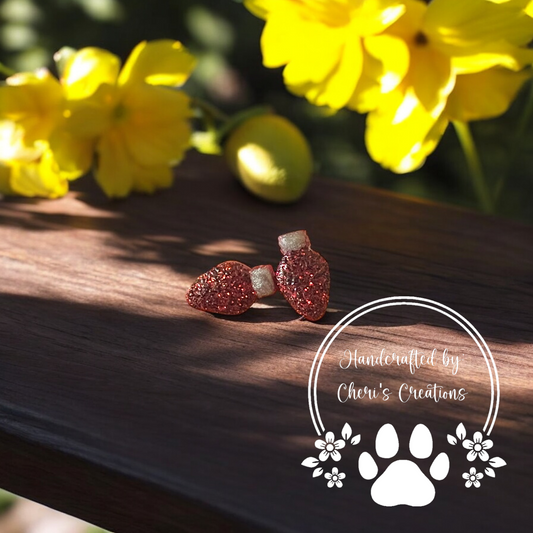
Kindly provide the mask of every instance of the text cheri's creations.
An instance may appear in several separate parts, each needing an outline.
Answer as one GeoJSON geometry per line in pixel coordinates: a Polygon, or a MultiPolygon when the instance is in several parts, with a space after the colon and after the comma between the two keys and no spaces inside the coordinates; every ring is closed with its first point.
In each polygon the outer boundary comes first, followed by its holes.
{"type": "MultiPolygon", "coordinates": [[[[419,368],[426,367],[435,367],[439,365],[449,369],[454,376],[459,372],[460,356],[451,354],[447,348],[440,351],[436,348],[429,352],[422,352],[414,348],[403,355],[388,351],[384,347],[378,355],[366,355],[358,354],[358,350],[344,349],[338,366],[343,370],[360,371],[363,367],[388,366],[408,367],[410,374],[414,375],[419,368]]],[[[421,400],[428,399],[437,402],[442,400],[463,401],[468,393],[463,387],[457,388],[449,388],[435,383],[428,383],[426,387],[414,386],[404,381],[399,387],[396,392],[398,399],[403,403],[413,400],[421,400]]],[[[394,394],[393,390],[382,383],[373,387],[367,385],[359,386],[352,381],[341,383],[337,390],[337,397],[340,403],[345,403],[349,400],[360,400],[364,399],[388,401],[394,394]]]]}

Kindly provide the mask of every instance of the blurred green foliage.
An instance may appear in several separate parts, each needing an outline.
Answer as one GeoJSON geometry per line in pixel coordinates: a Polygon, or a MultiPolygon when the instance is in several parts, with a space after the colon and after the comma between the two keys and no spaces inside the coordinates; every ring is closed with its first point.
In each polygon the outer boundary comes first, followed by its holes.
{"type": "MultiPolygon", "coordinates": [[[[253,104],[268,104],[297,124],[309,138],[321,174],[420,197],[472,207],[477,205],[462,153],[451,127],[447,132],[441,144],[422,169],[410,174],[399,176],[382,169],[368,158],[364,146],[364,117],[348,110],[333,114],[324,109],[316,108],[289,94],[283,86],[281,70],[269,70],[262,67],[259,41],[263,23],[250,14],[237,0],[62,0],[3,0],[0,4],[0,61],[17,70],[30,70],[51,63],[52,54],[64,45],[78,48],[86,46],[99,46],[110,50],[124,58],[140,40],[166,38],[181,40],[199,57],[198,68],[186,88],[192,95],[205,98],[231,114],[253,104]]],[[[504,173],[510,174],[499,205],[498,212],[510,217],[533,222],[533,135],[531,126],[527,128],[523,138],[517,139],[517,125],[524,108],[526,95],[524,90],[509,112],[496,120],[473,124],[473,130],[493,189],[504,173]],[[511,151],[518,152],[511,169],[508,160],[511,151]]]]}
{"type": "Polygon", "coordinates": [[[4,514],[17,500],[17,496],[7,491],[0,489],[0,515],[4,514]]]}

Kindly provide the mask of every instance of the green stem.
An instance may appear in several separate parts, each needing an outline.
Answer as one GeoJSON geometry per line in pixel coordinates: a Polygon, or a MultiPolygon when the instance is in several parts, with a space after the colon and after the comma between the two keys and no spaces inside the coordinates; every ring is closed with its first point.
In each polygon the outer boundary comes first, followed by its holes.
{"type": "Polygon", "coordinates": [[[523,148],[524,138],[532,116],[533,114],[533,83],[530,82],[529,87],[529,93],[527,103],[516,130],[516,133],[513,140],[514,141],[508,158],[506,167],[500,179],[497,184],[494,197],[497,204],[500,199],[501,195],[505,187],[506,183],[514,168],[518,157],[523,148]]]}
{"type": "Polygon", "coordinates": [[[5,75],[3,76],[9,77],[17,73],[13,70],[1,63],[0,64],[0,74],[5,75]]]}
{"type": "Polygon", "coordinates": [[[481,209],[488,214],[493,212],[493,204],[481,163],[468,123],[459,121],[454,121],[453,123],[467,162],[469,173],[472,179],[481,209]]]}
{"type": "Polygon", "coordinates": [[[227,122],[230,118],[227,114],[223,112],[213,105],[205,101],[198,98],[192,98],[191,103],[192,107],[198,108],[205,116],[210,118],[214,120],[218,120],[223,122],[227,122]]]}

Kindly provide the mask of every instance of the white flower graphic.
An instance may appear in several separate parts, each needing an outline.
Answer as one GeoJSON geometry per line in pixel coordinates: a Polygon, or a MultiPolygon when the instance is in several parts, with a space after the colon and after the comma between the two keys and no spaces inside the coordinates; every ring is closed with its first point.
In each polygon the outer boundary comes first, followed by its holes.
{"type": "Polygon", "coordinates": [[[463,448],[470,450],[467,455],[467,461],[474,461],[478,455],[480,459],[485,462],[489,460],[489,455],[485,450],[492,448],[493,444],[492,440],[487,439],[483,441],[483,436],[481,431],[474,432],[473,441],[466,439],[463,442],[463,448]]]}
{"type": "Polygon", "coordinates": [[[465,486],[469,489],[472,485],[476,488],[479,488],[481,484],[479,480],[484,477],[483,473],[477,473],[476,468],[472,467],[468,473],[463,473],[462,476],[466,481],[465,486]]]}
{"type": "Polygon", "coordinates": [[[322,450],[319,455],[319,460],[323,462],[327,460],[330,455],[332,459],[337,462],[341,460],[341,454],[337,451],[345,447],[345,441],[341,439],[336,441],[335,442],[335,438],[334,433],[330,431],[326,433],[324,440],[319,439],[315,441],[315,445],[318,449],[322,450]]]}
{"type": "Polygon", "coordinates": [[[342,488],[343,484],[341,480],[345,479],[346,474],[339,472],[337,467],[333,467],[331,473],[325,473],[324,476],[328,481],[327,488],[331,488],[335,486],[338,488],[342,488]]]}

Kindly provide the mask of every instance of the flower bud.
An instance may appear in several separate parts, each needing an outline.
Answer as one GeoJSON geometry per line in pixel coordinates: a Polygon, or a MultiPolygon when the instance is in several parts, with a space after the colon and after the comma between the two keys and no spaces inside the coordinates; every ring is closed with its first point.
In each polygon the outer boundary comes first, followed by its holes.
{"type": "Polygon", "coordinates": [[[286,118],[272,114],[263,114],[251,118],[239,124],[228,136],[223,150],[231,169],[248,191],[265,200],[280,203],[289,203],[298,200],[306,191],[310,182],[313,164],[312,156],[308,143],[299,129],[286,118]]]}

